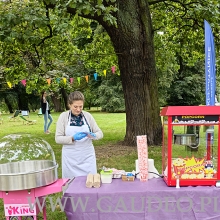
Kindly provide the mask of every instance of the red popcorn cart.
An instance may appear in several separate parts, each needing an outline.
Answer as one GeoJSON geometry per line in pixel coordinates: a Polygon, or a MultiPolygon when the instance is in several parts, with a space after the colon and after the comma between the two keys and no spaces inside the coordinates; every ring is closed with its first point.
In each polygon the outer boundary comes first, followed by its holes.
{"type": "Polygon", "coordinates": [[[163,108],[160,115],[162,116],[163,126],[163,135],[162,158],[162,171],[164,178],[164,180],[168,186],[174,186],[178,185],[183,186],[211,185],[215,185],[220,179],[220,164],[218,159],[220,154],[220,106],[169,106],[163,108]]]}

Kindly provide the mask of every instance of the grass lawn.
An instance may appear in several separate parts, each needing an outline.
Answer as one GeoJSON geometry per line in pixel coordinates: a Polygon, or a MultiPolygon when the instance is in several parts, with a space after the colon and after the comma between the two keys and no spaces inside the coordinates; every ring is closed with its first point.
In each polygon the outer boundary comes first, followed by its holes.
{"type": "MultiPolygon", "coordinates": [[[[125,169],[126,171],[130,171],[135,170],[135,160],[137,159],[137,155],[136,146],[132,147],[119,145],[119,142],[122,141],[125,135],[125,128],[126,124],[125,119],[125,113],[113,113],[91,112],[99,126],[102,130],[104,134],[104,138],[100,140],[94,142],[97,158],[97,166],[99,170],[103,166],[109,167],[113,167],[119,169],[125,169]]],[[[50,128],[51,134],[44,134],[43,129],[43,123],[44,121],[42,116],[40,117],[35,113],[31,112],[28,119],[38,121],[33,125],[24,125],[23,120],[18,117],[17,120],[9,121],[10,114],[2,114],[3,123],[0,126],[0,138],[6,135],[14,133],[27,133],[31,134],[36,135],[44,139],[50,144],[54,151],[57,163],[59,164],[58,171],[58,175],[61,179],[61,152],[62,146],[55,143],[55,139],[54,139],[56,127],[56,122],[58,118],[60,113],[52,113],[53,120],[54,120],[50,128]]],[[[153,158],[155,161],[155,166],[161,174],[161,147],[149,147],[148,151],[149,155],[149,158],[153,158]]],[[[57,219],[62,220],[66,220],[65,214],[58,208],[53,212],[50,210],[47,211],[47,220],[55,220],[57,219]]],[[[4,202],[0,201],[0,220],[5,219],[3,209],[2,206],[4,202]]],[[[62,195],[59,193],[54,195],[54,200],[55,198],[62,195]]],[[[43,216],[39,213],[39,220],[43,216]]]]}

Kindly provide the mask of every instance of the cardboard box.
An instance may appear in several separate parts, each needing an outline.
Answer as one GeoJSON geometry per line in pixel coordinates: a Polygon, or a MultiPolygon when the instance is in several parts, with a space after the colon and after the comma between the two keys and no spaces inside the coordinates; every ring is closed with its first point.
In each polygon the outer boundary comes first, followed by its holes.
{"type": "Polygon", "coordinates": [[[134,181],[135,180],[135,176],[132,176],[122,175],[122,181],[134,181]]]}

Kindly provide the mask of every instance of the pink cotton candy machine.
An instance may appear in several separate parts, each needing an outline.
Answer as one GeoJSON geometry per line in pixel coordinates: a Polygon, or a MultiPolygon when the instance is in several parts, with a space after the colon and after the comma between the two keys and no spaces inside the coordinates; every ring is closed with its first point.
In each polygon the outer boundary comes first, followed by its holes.
{"type": "MultiPolygon", "coordinates": [[[[53,150],[48,142],[33,135],[27,134],[10,134],[0,139],[0,198],[3,198],[5,215],[7,220],[18,219],[20,220],[25,219],[37,219],[37,215],[39,211],[35,206],[33,210],[29,208],[30,202],[34,202],[36,198],[40,198],[45,195],[61,192],[68,182],[68,179],[58,179],[57,169],[58,165],[56,162],[53,150]],[[27,201],[28,196],[31,201],[27,201]]],[[[44,219],[46,219],[46,212],[44,207],[44,219]]]]}

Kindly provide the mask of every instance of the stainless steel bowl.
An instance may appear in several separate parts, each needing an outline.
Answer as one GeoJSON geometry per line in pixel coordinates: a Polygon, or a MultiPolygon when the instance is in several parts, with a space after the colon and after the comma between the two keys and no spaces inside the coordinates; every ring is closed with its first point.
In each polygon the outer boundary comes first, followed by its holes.
{"type": "Polygon", "coordinates": [[[29,189],[35,188],[51,184],[55,182],[58,178],[57,170],[58,164],[57,165],[54,161],[46,160],[33,160],[29,161],[25,161],[13,162],[2,164],[0,164],[0,190],[3,191],[9,191],[29,189]]]}
{"type": "Polygon", "coordinates": [[[195,144],[196,142],[196,135],[194,134],[174,134],[174,143],[180,145],[190,145],[188,146],[195,144]]]}
{"type": "Polygon", "coordinates": [[[54,153],[52,148],[49,143],[35,135],[33,135],[22,133],[12,134],[5,136],[0,139],[0,191],[12,191],[19,190],[30,189],[47,185],[51,184],[58,179],[57,170],[58,166],[56,162],[54,153]]]}

